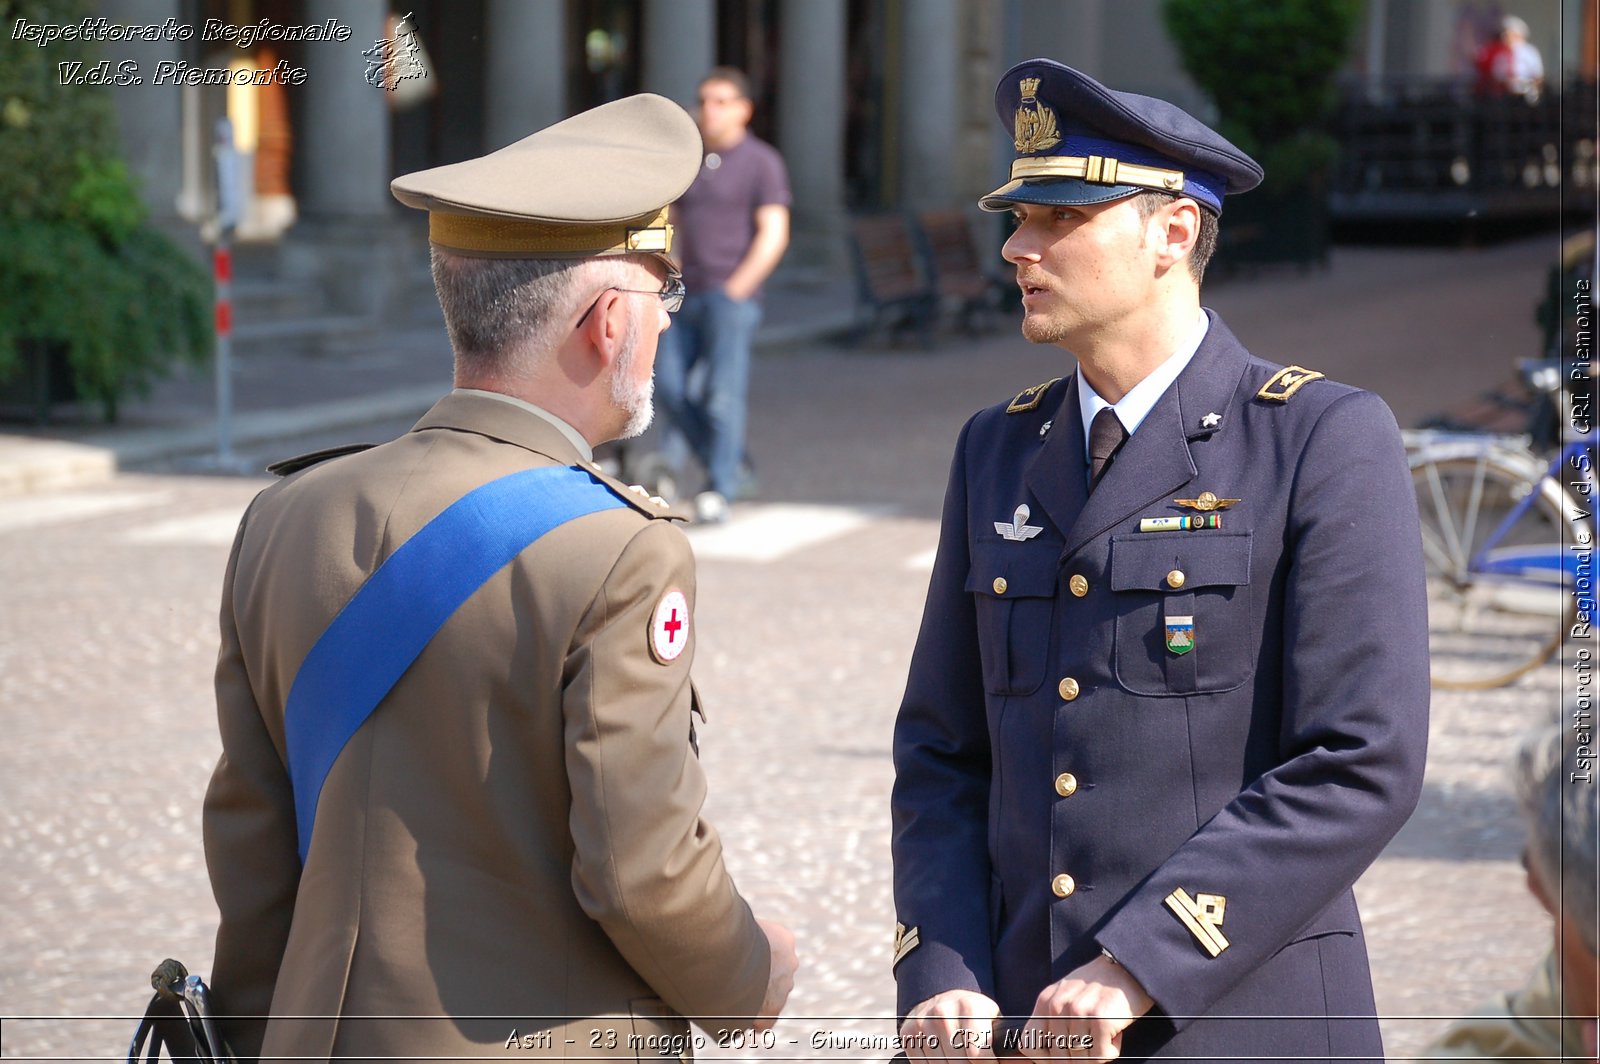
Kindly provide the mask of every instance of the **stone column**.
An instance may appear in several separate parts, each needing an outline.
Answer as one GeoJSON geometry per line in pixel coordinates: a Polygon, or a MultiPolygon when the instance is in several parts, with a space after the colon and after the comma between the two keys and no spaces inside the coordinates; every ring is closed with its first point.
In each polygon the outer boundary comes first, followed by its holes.
{"type": "Polygon", "coordinates": [[[642,89],[674,100],[688,107],[694,104],[699,81],[715,63],[716,32],[715,27],[715,0],[645,0],[642,25],[642,89]]]}
{"type": "Polygon", "coordinates": [[[958,135],[958,87],[960,83],[957,0],[917,0],[902,5],[897,119],[900,132],[897,183],[901,207],[914,210],[949,206],[955,201],[954,157],[958,135]]]}
{"type": "Polygon", "coordinates": [[[564,0],[490,0],[486,16],[486,43],[487,49],[485,150],[495,150],[567,117],[565,62],[566,21],[564,0]]]}
{"type": "Polygon", "coordinates": [[[300,214],[309,220],[370,219],[385,216],[389,209],[389,118],[385,90],[366,83],[363,51],[388,34],[386,0],[304,0],[304,22],[314,25],[332,17],[353,30],[349,41],[307,42],[303,52],[307,77],[300,89],[296,142],[302,161],[298,194],[300,214]]]}
{"type": "Polygon", "coordinates": [[[1452,53],[1457,7],[1453,0],[1413,0],[1412,6],[1414,19],[1412,44],[1414,68],[1406,72],[1436,78],[1449,76],[1452,72],[1452,53]]]}
{"type": "Polygon", "coordinates": [[[844,224],[845,134],[845,76],[846,0],[784,0],[781,10],[779,71],[780,79],[776,95],[779,147],[785,157],[794,198],[791,247],[788,260],[795,265],[841,270],[845,266],[844,224]]]}
{"type": "Polygon", "coordinates": [[[1105,0],[1073,0],[1069,5],[1056,0],[1013,0],[1020,32],[1013,51],[999,73],[1015,63],[1037,57],[1049,57],[1097,78],[1107,77],[1103,55],[1105,0]]]}
{"type": "Polygon", "coordinates": [[[1369,96],[1374,99],[1380,98],[1384,78],[1387,72],[1386,67],[1388,0],[1370,0],[1366,6],[1366,22],[1364,38],[1364,55],[1366,66],[1366,83],[1369,96]]]}
{"type": "Polygon", "coordinates": [[[327,291],[330,308],[340,313],[380,314],[402,305],[405,272],[414,266],[404,230],[393,216],[399,209],[389,191],[390,169],[388,91],[367,83],[364,51],[388,35],[386,0],[305,0],[302,19],[309,24],[335,19],[352,30],[349,41],[308,42],[303,48],[306,81],[294,91],[299,93],[294,151],[299,156],[297,198],[299,221],[280,261],[286,274],[314,279],[327,291]]]}
{"type": "MultiPolygon", "coordinates": [[[[135,62],[144,84],[116,86],[109,94],[116,110],[124,157],[137,180],[154,222],[164,228],[178,226],[178,201],[183,190],[182,93],[170,85],[152,85],[160,62],[181,60],[181,42],[175,40],[125,41],[103,44],[101,56],[110,60],[114,71],[123,60],[135,62]]],[[[102,0],[98,13],[113,23],[144,26],[165,24],[170,17],[175,25],[183,25],[179,0],[102,0]]]]}

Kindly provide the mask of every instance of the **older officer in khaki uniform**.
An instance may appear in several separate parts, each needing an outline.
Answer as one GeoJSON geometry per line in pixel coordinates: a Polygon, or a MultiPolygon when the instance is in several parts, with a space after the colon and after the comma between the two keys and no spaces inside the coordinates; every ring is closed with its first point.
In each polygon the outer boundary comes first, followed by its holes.
{"type": "Polygon", "coordinates": [[[1076,356],[1076,370],[975,414],[958,439],[926,610],[896,728],[894,805],[895,971],[911,1056],[987,1056],[996,1013],[1024,1021],[1021,1050],[1034,1058],[1381,1059],[1363,932],[1350,887],[1412,811],[1420,792],[1428,709],[1426,616],[1417,510],[1397,427],[1381,399],[1306,369],[1256,359],[1200,301],[1199,283],[1227,193],[1245,193],[1262,179],[1261,167],[1223,138],[1168,102],[1112,90],[1061,64],[1038,58],[1007,71],[996,90],[996,110],[1017,151],[1009,181],[979,203],[1017,221],[1004,250],[1023,293],[1023,336],[1076,356]]]}
{"type": "Polygon", "coordinates": [[[206,854],[220,913],[213,991],[235,1050],[264,1058],[687,1057],[689,1016],[708,1028],[771,1024],[786,1000],[796,962],[790,933],[754,917],[726,872],[717,833],[699,815],[707,787],[694,750],[694,566],[688,542],[660,505],[607,478],[592,463],[592,444],[644,430],[656,343],[683,291],[671,267],[666,207],[690,184],[700,164],[700,138],[685,111],[660,97],[636,96],[586,112],[484,157],[407,176],[392,183],[401,202],[429,211],[435,279],[454,349],[456,386],[403,438],[359,453],[315,455],[286,464],[245,513],[226,572],[216,681],[223,751],[204,806],[206,854]]]}

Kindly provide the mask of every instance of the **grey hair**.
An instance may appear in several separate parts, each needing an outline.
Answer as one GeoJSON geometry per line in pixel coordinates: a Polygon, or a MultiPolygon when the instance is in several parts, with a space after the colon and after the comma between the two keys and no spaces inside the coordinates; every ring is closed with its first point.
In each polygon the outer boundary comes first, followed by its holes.
{"type": "Polygon", "coordinates": [[[1529,835],[1527,849],[1530,870],[1557,913],[1572,922],[1590,953],[1600,954],[1597,938],[1597,879],[1600,875],[1600,796],[1588,749],[1567,742],[1567,729],[1559,726],[1532,734],[1519,749],[1513,768],[1515,787],[1529,835]],[[1586,763],[1580,772],[1580,753],[1586,763]]]}
{"type": "Polygon", "coordinates": [[[625,283],[625,257],[546,259],[505,259],[470,257],[435,246],[431,248],[432,275],[458,368],[516,375],[527,372],[562,340],[561,328],[589,291],[625,283]]]}

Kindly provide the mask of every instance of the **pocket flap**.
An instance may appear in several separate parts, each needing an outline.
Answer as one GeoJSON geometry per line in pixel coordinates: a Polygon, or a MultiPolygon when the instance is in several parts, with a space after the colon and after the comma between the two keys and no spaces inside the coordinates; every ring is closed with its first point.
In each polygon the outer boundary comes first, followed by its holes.
{"type": "Polygon", "coordinates": [[[1356,934],[1361,926],[1353,893],[1346,891],[1337,897],[1321,912],[1292,936],[1290,944],[1330,934],[1356,934]]]}
{"type": "Polygon", "coordinates": [[[1247,585],[1250,581],[1252,532],[1199,531],[1172,533],[1138,533],[1111,537],[1110,580],[1113,591],[1144,590],[1175,591],[1168,578],[1175,571],[1184,575],[1180,586],[1187,591],[1197,587],[1247,585]]]}
{"type": "Polygon", "coordinates": [[[1051,597],[1055,594],[1059,565],[1060,544],[1047,543],[1022,543],[999,542],[974,544],[972,565],[965,587],[967,591],[1004,599],[1023,597],[1051,597]]]}

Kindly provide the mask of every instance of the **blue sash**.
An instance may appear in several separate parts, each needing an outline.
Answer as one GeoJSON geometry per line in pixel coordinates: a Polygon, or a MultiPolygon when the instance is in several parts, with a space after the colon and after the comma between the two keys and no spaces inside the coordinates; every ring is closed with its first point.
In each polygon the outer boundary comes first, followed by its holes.
{"type": "Polygon", "coordinates": [[[285,733],[302,865],[307,857],[320,792],[327,775],[342,749],[458,607],[490,578],[545,533],[577,517],[626,505],[611,489],[580,468],[555,466],[520,471],[482,485],[456,501],[405,542],[373,572],[311,648],[293,681],[285,709],[285,733]]]}

